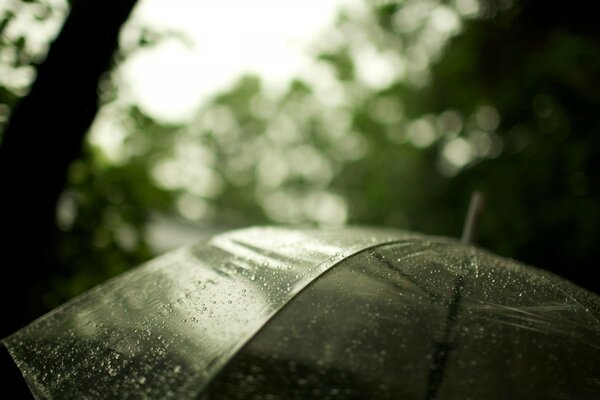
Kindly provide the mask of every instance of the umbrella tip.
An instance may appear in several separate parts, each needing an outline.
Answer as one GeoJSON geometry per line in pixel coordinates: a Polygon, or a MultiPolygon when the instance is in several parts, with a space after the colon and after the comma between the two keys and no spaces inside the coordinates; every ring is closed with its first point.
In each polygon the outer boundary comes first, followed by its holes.
{"type": "Polygon", "coordinates": [[[484,197],[481,191],[474,191],[471,196],[463,230],[461,240],[462,243],[468,244],[472,244],[476,241],[478,223],[484,204],[484,197]]]}

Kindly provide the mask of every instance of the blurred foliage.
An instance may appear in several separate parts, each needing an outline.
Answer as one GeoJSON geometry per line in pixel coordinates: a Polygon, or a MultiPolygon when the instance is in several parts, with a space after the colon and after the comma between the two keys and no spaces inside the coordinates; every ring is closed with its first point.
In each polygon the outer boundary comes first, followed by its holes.
{"type": "Polygon", "coordinates": [[[59,304],[96,284],[116,275],[154,255],[146,239],[144,230],[150,210],[168,212],[173,201],[171,193],[157,187],[149,178],[147,169],[154,156],[161,153],[163,148],[170,146],[171,128],[159,126],[132,108],[128,114],[131,124],[141,129],[146,145],[143,152],[130,155],[127,164],[113,163],[92,146],[85,149],[85,155],[71,166],[69,173],[70,185],[63,193],[59,201],[57,213],[57,223],[60,230],[58,256],[62,263],[63,269],[57,272],[46,299],[49,306],[59,304]]]}
{"type": "MultiPolygon", "coordinates": [[[[581,6],[529,1],[491,0],[372,2],[364,10],[348,9],[314,47],[314,65],[281,92],[269,91],[257,76],[244,76],[233,87],[209,100],[187,126],[166,126],[120,98],[118,80],[111,75],[103,86],[105,106],[91,133],[85,157],[71,168],[71,186],[65,190],[57,215],[63,237],[59,250],[65,266],[50,293],[49,307],[149,257],[153,251],[146,238],[150,213],[170,213],[192,222],[234,220],[240,225],[271,222],[331,226],[353,223],[393,226],[433,234],[459,236],[470,192],[477,189],[486,193],[487,203],[480,231],[480,243],[491,250],[554,271],[596,291],[600,288],[590,280],[600,252],[595,242],[600,235],[599,153],[600,43],[594,21],[581,6]]],[[[3,39],[0,55],[17,69],[30,64],[30,58],[20,55],[19,39],[3,39]]],[[[6,118],[16,99],[24,94],[2,81],[0,85],[0,124],[6,118]]],[[[154,40],[139,40],[141,46],[154,40]]]]}

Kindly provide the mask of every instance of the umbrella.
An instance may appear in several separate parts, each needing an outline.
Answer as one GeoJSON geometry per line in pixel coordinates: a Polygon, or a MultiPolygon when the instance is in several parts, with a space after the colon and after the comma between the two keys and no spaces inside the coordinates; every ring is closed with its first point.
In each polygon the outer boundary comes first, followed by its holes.
{"type": "Polygon", "coordinates": [[[92,289],[3,340],[36,398],[315,399],[413,399],[600,398],[600,298],[551,274],[452,240],[388,229],[349,227],[332,230],[259,227],[225,233],[199,244],[170,253],[92,289]]]}

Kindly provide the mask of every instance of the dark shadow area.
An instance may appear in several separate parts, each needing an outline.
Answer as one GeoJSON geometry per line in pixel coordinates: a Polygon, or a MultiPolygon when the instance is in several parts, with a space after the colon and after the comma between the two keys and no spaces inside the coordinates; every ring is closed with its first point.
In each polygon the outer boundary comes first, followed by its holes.
{"type": "Polygon", "coordinates": [[[16,365],[5,347],[0,344],[0,372],[2,375],[2,391],[5,395],[9,395],[10,398],[28,400],[32,400],[33,397],[19,369],[16,365]]]}

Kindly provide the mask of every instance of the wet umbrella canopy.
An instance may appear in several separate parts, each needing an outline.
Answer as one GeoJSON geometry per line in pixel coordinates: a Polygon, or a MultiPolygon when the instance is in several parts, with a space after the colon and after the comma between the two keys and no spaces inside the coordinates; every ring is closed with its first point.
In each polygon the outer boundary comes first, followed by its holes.
{"type": "Polygon", "coordinates": [[[560,278],[448,239],[427,237],[393,230],[346,228],[338,230],[300,230],[280,228],[255,228],[218,235],[210,241],[166,255],[91,290],[3,340],[37,398],[316,399],[413,399],[600,398],[600,298],[560,278]]]}

